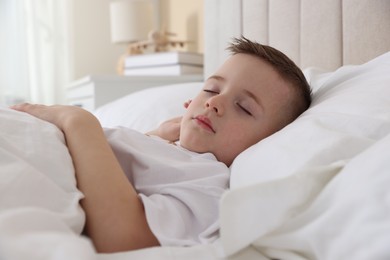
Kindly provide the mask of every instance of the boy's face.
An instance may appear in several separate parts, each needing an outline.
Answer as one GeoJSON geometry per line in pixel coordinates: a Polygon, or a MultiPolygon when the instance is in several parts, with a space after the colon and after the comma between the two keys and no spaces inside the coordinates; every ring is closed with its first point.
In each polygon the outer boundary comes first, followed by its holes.
{"type": "Polygon", "coordinates": [[[180,138],[180,144],[186,149],[200,153],[209,152],[213,153],[218,160],[230,166],[235,157],[244,150],[283,127],[283,116],[286,112],[286,106],[291,99],[292,92],[290,87],[269,64],[256,57],[246,54],[237,54],[232,56],[218,69],[214,75],[207,79],[202,90],[189,105],[181,123],[180,138]]]}

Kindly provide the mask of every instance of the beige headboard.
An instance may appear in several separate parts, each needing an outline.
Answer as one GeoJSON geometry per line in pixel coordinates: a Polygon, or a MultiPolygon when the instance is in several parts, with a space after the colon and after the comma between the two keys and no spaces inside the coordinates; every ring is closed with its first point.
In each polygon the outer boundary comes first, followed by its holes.
{"type": "Polygon", "coordinates": [[[234,37],[242,35],[248,38],[277,48],[285,53],[302,68],[314,66],[332,70],[346,64],[360,64],[390,50],[390,0],[204,0],[205,14],[205,76],[208,77],[226,58],[228,54],[225,50],[227,43],[234,37]]]}

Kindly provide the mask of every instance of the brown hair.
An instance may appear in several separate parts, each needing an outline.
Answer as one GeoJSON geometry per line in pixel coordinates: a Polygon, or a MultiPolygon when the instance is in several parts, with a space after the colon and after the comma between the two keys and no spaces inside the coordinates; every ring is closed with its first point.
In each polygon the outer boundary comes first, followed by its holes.
{"type": "Polygon", "coordinates": [[[264,45],[250,40],[242,36],[239,38],[234,38],[227,49],[234,55],[240,53],[253,55],[258,57],[272,66],[286,82],[289,82],[295,90],[296,95],[289,109],[290,118],[288,118],[288,122],[291,122],[307,109],[311,103],[311,89],[304,75],[301,70],[293,61],[280,51],[270,46],[264,45]]]}

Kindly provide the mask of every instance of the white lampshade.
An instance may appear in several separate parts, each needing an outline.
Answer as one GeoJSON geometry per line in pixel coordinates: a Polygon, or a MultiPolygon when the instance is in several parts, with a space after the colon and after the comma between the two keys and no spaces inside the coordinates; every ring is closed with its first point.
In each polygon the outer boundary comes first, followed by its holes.
{"type": "Polygon", "coordinates": [[[153,28],[153,6],[151,2],[146,0],[121,0],[110,3],[111,34],[112,42],[117,43],[127,43],[142,40],[146,40],[148,34],[153,28]]]}

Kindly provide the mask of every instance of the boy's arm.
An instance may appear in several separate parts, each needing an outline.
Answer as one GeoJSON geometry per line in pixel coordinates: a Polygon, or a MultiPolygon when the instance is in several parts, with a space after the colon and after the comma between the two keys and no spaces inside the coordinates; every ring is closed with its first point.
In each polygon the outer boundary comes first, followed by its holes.
{"type": "Polygon", "coordinates": [[[12,107],[17,110],[26,112],[56,125],[65,133],[66,142],[72,157],[76,173],[78,187],[86,197],[80,202],[86,213],[86,231],[92,240],[98,252],[112,252],[136,249],[160,245],[151,231],[147,223],[143,206],[135,190],[124,174],[122,169],[106,139],[103,131],[97,119],[87,111],[75,107],[61,106],[48,106],[23,104],[12,107]]]}

